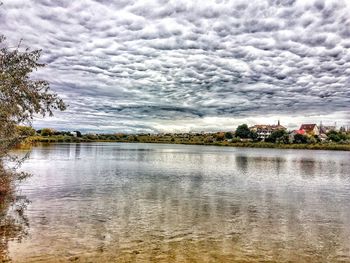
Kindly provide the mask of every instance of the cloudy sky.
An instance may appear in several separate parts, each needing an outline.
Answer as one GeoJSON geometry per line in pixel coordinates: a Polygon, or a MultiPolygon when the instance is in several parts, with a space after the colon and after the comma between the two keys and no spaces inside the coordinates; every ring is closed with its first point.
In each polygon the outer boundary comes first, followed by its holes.
{"type": "Polygon", "coordinates": [[[9,45],[16,45],[22,38],[22,46],[42,50],[42,61],[48,65],[34,76],[48,80],[53,90],[60,94],[70,106],[66,112],[57,112],[53,118],[37,119],[34,123],[35,127],[50,127],[69,130],[132,132],[193,131],[226,130],[235,128],[239,123],[276,123],[278,119],[288,128],[295,128],[302,122],[332,123],[350,125],[350,1],[332,0],[251,0],[217,1],[161,0],[156,1],[142,0],[80,0],[4,0],[0,10],[0,33],[6,35],[9,45]]]}

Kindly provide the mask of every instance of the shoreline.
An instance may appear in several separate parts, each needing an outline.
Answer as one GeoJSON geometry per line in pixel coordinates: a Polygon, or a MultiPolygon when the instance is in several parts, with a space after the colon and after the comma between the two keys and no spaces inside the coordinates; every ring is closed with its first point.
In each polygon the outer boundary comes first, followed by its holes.
{"type": "Polygon", "coordinates": [[[29,148],[34,145],[39,144],[64,143],[86,143],[103,142],[126,143],[140,143],[163,144],[171,144],[194,145],[215,146],[228,147],[251,148],[291,149],[318,150],[341,151],[350,151],[350,144],[328,143],[302,144],[286,144],[263,142],[229,142],[225,141],[221,142],[199,142],[179,140],[175,141],[167,140],[103,140],[99,139],[95,140],[87,140],[80,138],[75,137],[67,136],[67,138],[47,137],[36,136],[32,138],[28,138],[27,142],[23,145],[19,146],[19,148],[29,148]]]}

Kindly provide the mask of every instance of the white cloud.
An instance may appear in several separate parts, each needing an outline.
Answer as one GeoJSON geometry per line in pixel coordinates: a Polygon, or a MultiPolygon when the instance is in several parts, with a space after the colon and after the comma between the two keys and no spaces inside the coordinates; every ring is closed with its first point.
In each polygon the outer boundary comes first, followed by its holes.
{"type": "Polygon", "coordinates": [[[0,31],[7,36],[9,45],[15,45],[23,37],[23,45],[44,50],[42,60],[49,65],[36,75],[50,81],[52,88],[64,95],[70,107],[66,113],[56,113],[55,119],[39,120],[34,123],[39,126],[71,127],[105,131],[142,131],[230,129],[241,122],[253,123],[281,119],[291,127],[302,121],[335,120],[349,125],[350,109],[349,71],[350,65],[350,5],[345,1],[264,0],[240,1],[93,1],[5,0],[0,10],[0,31]]]}

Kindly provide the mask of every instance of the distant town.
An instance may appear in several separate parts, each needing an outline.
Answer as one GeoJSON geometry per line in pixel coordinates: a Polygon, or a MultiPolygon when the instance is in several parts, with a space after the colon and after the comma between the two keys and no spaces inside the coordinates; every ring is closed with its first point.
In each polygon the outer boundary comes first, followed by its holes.
{"type": "Polygon", "coordinates": [[[228,146],[257,147],[301,148],[322,149],[350,150],[350,128],[345,126],[328,125],[312,123],[304,123],[300,125],[299,129],[293,130],[288,130],[279,120],[274,124],[259,124],[251,126],[244,124],[239,125],[234,131],[206,132],[170,133],[160,133],[156,134],[148,133],[131,134],[125,133],[83,133],[77,130],[71,131],[58,131],[50,128],[46,128],[38,130],[28,127],[20,126],[18,128],[20,132],[27,136],[30,143],[44,142],[48,143],[57,142],[130,142],[153,143],[190,144],[228,146]]]}

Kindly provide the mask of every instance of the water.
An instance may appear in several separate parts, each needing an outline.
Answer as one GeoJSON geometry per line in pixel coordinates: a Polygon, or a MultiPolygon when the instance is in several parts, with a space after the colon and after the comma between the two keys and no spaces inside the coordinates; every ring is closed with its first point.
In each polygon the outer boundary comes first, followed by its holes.
{"type": "Polygon", "coordinates": [[[14,262],[65,262],[69,261],[84,262],[350,262],[350,152],[233,148],[179,145],[99,143],[83,144],[58,144],[34,148],[23,169],[31,172],[35,175],[20,185],[22,194],[32,201],[25,212],[29,223],[28,236],[20,242],[14,240],[10,242],[8,252],[14,262]]]}

